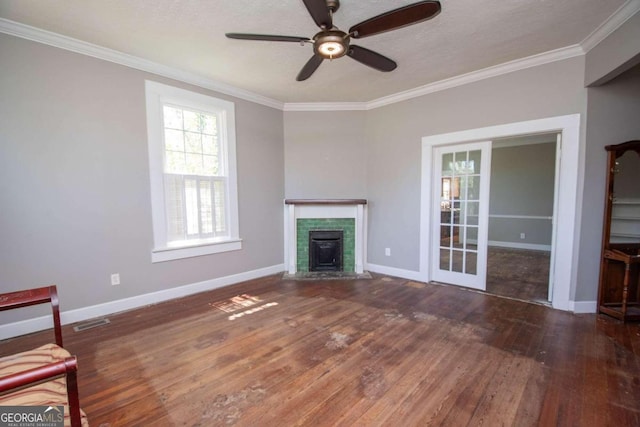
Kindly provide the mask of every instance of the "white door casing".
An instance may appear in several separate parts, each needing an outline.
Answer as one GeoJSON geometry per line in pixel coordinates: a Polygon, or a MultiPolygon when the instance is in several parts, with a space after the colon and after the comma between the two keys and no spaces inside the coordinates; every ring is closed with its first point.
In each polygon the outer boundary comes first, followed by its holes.
{"type": "Polygon", "coordinates": [[[432,219],[433,175],[431,167],[433,163],[434,148],[438,146],[544,133],[560,133],[562,138],[562,153],[558,152],[557,197],[556,215],[554,215],[553,252],[551,267],[553,274],[552,305],[555,309],[585,312],[595,312],[595,303],[575,303],[572,299],[572,294],[575,290],[577,278],[577,262],[580,224],[578,210],[581,200],[581,170],[579,166],[583,153],[580,148],[580,114],[567,115],[506,124],[424,137],[422,139],[422,170],[420,230],[420,279],[426,282],[432,281],[431,263],[433,254],[431,253],[432,239],[432,219]]]}

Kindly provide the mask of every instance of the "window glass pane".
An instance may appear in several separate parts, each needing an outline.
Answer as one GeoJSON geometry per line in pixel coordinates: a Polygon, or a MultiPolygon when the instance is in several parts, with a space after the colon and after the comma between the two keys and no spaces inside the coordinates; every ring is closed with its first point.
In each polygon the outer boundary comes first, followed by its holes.
{"type": "Polygon", "coordinates": [[[441,189],[441,197],[443,201],[449,201],[451,198],[451,178],[442,178],[441,189]]]}
{"type": "Polygon", "coordinates": [[[441,209],[440,222],[442,224],[451,224],[451,210],[449,209],[441,209]]]}
{"type": "Polygon", "coordinates": [[[458,224],[465,224],[467,212],[467,203],[464,201],[460,202],[459,203],[459,211],[457,211],[457,214],[459,219],[458,224]]]}
{"type": "Polygon", "coordinates": [[[184,239],[185,235],[183,208],[184,203],[183,194],[183,181],[181,175],[169,174],[165,174],[165,194],[167,218],[167,232],[169,241],[180,240],[184,239]]]}
{"type": "Polygon", "coordinates": [[[184,110],[184,129],[189,131],[200,132],[201,129],[200,124],[200,114],[192,111],[184,110]]]}
{"type": "Polygon", "coordinates": [[[480,176],[466,176],[467,198],[469,200],[479,200],[480,186],[480,176]]]}
{"type": "Polygon", "coordinates": [[[477,273],[477,253],[470,252],[466,252],[465,269],[465,273],[468,274],[476,275],[477,273]]]}
{"type": "Polygon", "coordinates": [[[185,179],[185,203],[186,207],[187,233],[188,235],[199,234],[198,207],[198,192],[196,180],[190,179],[185,179]]]}
{"type": "Polygon", "coordinates": [[[460,207],[460,202],[454,200],[451,214],[452,218],[452,223],[455,224],[461,224],[460,207]]]}
{"type": "Polygon", "coordinates": [[[451,271],[461,273],[463,270],[463,266],[464,252],[459,250],[452,250],[452,256],[451,271]]]}
{"type": "Polygon", "coordinates": [[[451,188],[451,193],[452,199],[456,200],[460,198],[460,177],[455,177],[452,179],[451,188]]]}
{"type": "Polygon", "coordinates": [[[478,225],[479,217],[479,202],[466,202],[466,225],[478,225]]]}
{"type": "Polygon", "coordinates": [[[184,145],[183,132],[179,130],[165,129],[165,149],[169,150],[178,151],[184,151],[184,145]]]}
{"type": "Polygon", "coordinates": [[[218,160],[217,156],[211,156],[206,155],[202,156],[203,162],[203,175],[212,176],[220,175],[219,174],[218,160]]]}
{"type": "Polygon", "coordinates": [[[200,202],[201,224],[201,234],[209,234],[213,232],[212,192],[211,183],[210,181],[204,181],[204,180],[200,182],[200,202]]]}
{"type": "Polygon", "coordinates": [[[185,144],[186,152],[191,153],[202,153],[202,142],[200,133],[189,132],[185,132],[185,144]]]}
{"type": "Polygon", "coordinates": [[[451,243],[450,241],[451,231],[451,226],[449,225],[442,225],[440,228],[440,246],[443,247],[449,247],[451,243]]]}
{"type": "Polygon", "coordinates": [[[439,269],[442,270],[449,271],[450,269],[450,252],[452,252],[448,249],[440,249],[440,262],[439,269]]]}
{"type": "Polygon", "coordinates": [[[227,234],[226,213],[226,186],[224,181],[214,181],[214,196],[215,218],[215,229],[216,233],[227,234]]]}
{"type": "Polygon", "coordinates": [[[202,175],[203,173],[202,157],[200,154],[196,154],[186,153],[186,173],[190,175],[202,175]]]}
{"type": "Polygon", "coordinates": [[[469,173],[472,174],[480,174],[481,172],[481,151],[479,150],[469,151],[469,157],[468,161],[469,165],[469,173]]]}
{"type": "Polygon", "coordinates": [[[448,177],[452,176],[453,172],[452,170],[453,166],[453,155],[452,153],[442,154],[442,176],[444,177],[448,177]]]}
{"type": "Polygon", "coordinates": [[[212,115],[207,115],[203,114],[202,117],[202,132],[209,135],[217,135],[216,116],[212,115]]]}
{"type": "Polygon", "coordinates": [[[215,136],[209,135],[202,135],[202,152],[205,154],[213,155],[217,155],[218,154],[217,143],[217,139],[215,136]]]}
{"type": "Polygon", "coordinates": [[[177,129],[182,130],[183,128],[183,120],[182,109],[164,105],[163,107],[164,123],[165,128],[177,129]]]}
{"type": "Polygon", "coordinates": [[[466,227],[466,249],[475,250],[477,250],[478,236],[478,228],[476,227],[466,227]]]}
{"type": "Polygon", "coordinates": [[[463,227],[457,226],[453,226],[452,229],[452,247],[462,249],[463,247],[463,227]]]}
{"type": "Polygon", "coordinates": [[[170,173],[181,174],[185,173],[186,167],[185,160],[185,156],[183,152],[171,151],[165,151],[165,172],[170,173]]]}
{"type": "Polygon", "coordinates": [[[459,175],[463,174],[468,173],[467,156],[467,151],[463,152],[458,152],[454,153],[454,160],[453,167],[455,175],[459,175]]]}

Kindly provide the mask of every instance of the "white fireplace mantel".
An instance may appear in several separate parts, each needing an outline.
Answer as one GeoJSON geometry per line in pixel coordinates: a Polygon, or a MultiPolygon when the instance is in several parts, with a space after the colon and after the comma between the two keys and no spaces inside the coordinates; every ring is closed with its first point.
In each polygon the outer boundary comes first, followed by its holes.
{"type": "Polygon", "coordinates": [[[366,243],[367,201],[363,199],[286,199],[284,213],[285,265],[289,274],[295,274],[297,267],[297,219],[302,218],[355,218],[355,273],[363,274],[366,255],[366,243]]]}

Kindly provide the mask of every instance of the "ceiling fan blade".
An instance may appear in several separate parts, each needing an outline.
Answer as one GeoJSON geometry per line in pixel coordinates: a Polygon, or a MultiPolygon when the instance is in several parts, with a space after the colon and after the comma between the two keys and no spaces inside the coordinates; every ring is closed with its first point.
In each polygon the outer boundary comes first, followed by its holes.
{"type": "Polygon", "coordinates": [[[431,1],[422,1],[393,10],[369,19],[351,27],[349,30],[351,37],[357,39],[393,30],[427,20],[439,14],[441,10],[441,6],[439,1],[429,0],[431,1]]]}
{"type": "Polygon", "coordinates": [[[396,62],[380,54],[365,48],[354,45],[350,45],[347,55],[356,60],[379,71],[388,72],[393,71],[397,66],[396,62]]]}
{"type": "Polygon", "coordinates": [[[291,42],[307,42],[312,40],[307,37],[288,36],[278,35],[249,34],[241,33],[225,33],[226,37],[233,39],[247,40],[268,41],[291,42]]]}
{"type": "Polygon", "coordinates": [[[309,13],[315,22],[317,26],[327,29],[331,29],[333,27],[331,14],[327,5],[326,0],[303,0],[304,3],[309,13]]]}
{"type": "Polygon", "coordinates": [[[315,71],[320,65],[323,61],[324,58],[319,55],[314,54],[304,66],[301,70],[296,78],[297,81],[302,81],[308,79],[315,71]]]}

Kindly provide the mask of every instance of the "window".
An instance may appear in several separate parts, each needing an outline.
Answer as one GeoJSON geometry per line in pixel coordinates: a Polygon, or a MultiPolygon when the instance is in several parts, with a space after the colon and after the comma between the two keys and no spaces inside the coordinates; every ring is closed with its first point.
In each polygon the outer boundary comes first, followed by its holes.
{"type": "Polygon", "coordinates": [[[146,81],[147,120],[151,183],[154,248],[152,252],[152,262],[156,262],[242,249],[238,230],[234,103],[153,82],[146,81]]]}

